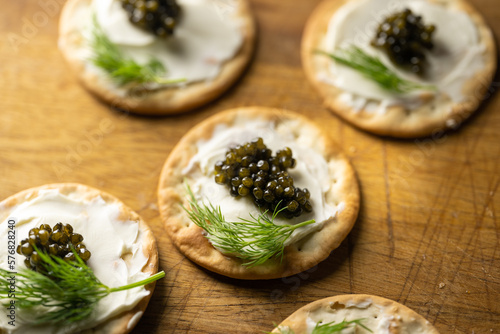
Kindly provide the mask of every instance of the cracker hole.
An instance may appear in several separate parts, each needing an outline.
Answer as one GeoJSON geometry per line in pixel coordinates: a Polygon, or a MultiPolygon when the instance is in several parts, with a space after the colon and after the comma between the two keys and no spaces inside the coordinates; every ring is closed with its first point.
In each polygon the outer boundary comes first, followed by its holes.
{"type": "Polygon", "coordinates": [[[333,310],[344,309],[345,307],[345,305],[343,304],[338,303],[340,302],[336,302],[332,303],[328,306],[333,310]]]}

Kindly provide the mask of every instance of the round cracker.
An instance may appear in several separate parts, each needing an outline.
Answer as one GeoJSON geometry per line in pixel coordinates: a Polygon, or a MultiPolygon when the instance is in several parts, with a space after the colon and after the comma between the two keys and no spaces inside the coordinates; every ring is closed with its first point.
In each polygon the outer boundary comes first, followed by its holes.
{"type": "MultiPolygon", "coordinates": [[[[139,223],[139,231],[143,243],[142,250],[148,261],[141,271],[147,274],[152,275],[158,272],[158,254],[156,241],[152,231],[140,216],[115,197],[109,194],[94,188],[84,185],[73,183],[62,183],[60,184],[50,184],[25,190],[9,197],[0,203],[0,222],[5,221],[9,216],[15,207],[38,196],[39,192],[50,189],[58,189],[61,194],[76,196],[80,199],[85,200],[90,200],[99,197],[107,204],[118,205],[120,213],[118,219],[123,222],[128,221],[134,221],[139,223]]],[[[125,334],[130,332],[138,322],[145,310],[147,306],[155,287],[155,282],[144,286],[150,293],[141,300],[131,309],[123,312],[90,329],[86,329],[84,333],[101,334],[125,334]]]]}
{"type": "MultiPolygon", "coordinates": [[[[282,330],[288,328],[292,330],[294,334],[303,334],[310,333],[307,329],[307,319],[312,317],[319,316],[326,313],[332,315],[350,309],[347,313],[350,315],[335,322],[356,320],[362,318],[361,323],[369,328],[374,333],[409,334],[413,333],[432,334],[438,334],[438,332],[425,318],[409,308],[392,300],[377,296],[361,294],[351,294],[349,295],[342,295],[321,299],[306,305],[296,311],[283,321],[272,333],[288,333],[282,330]],[[369,323],[377,323],[391,326],[382,332],[376,330],[380,327],[369,326],[369,323]],[[361,305],[358,309],[363,309],[366,313],[359,316],[356,315],[356,307],[353,305],[361,305]]],[[[359,333],[370,333],[358,326],[359,333]]],[[[313,319],[316,321],[322,321],[319,319],[313,319]]],[[[325,323],[330,322],[325,319],[325,323]]]]}
{"type": "Polygon", "coordinates": [[[150,115],[163,115],[180,113],[189,111],[208,103],[223,94],[241,75],[250,61],[253,53],[256,33],[255,24],[248,0],[234,0],[238,9],[237,16],[241,23],[241,31],[243,38],[243,43],[235,56],[223,64],[217,77],[212,80],[191,83],[180,87],[169,87],[154,91],[123,95],[122,90],[113,83],[103,74],[98,72],[94,69],[89,69],[89,61],[81,58],[80,53],[86,42],[81,30],[75,28],[74,16],[80,6],[89,6],[92,0],[69,0],[65,5],[61,14],[59,30],[59,47],[70,66],[86,89],[102,100],[114,107],[135,113],[150,115]]]}
{"type": "Polygon", "coordinates": [[[342,153],[336,147],[329,136],[316,125],[305,117],[290,111],[260,107],[244,107],[221,112],[204,121],[192,129],[180,140],[167,159],[161,174],[158,193],[160,214],[170,238],[180,251],[192,261],[209,270],[230,277],[242,279],[268,279],[289,276],[311,268],[328,257],[332,250],[336,249],[352,228],[357,217],[360,197],[358,183],[353,168],[342,153]],[[270,260],[261,265],[249,268],[242,265],[242,260],[226,256],[214,248],[205,237],[202,229],[190,221],[182,206],[188,207],[185,180],[189,183],[191,176],[183,174],[183,169],[188,165],[190,160],[197,152],[197,141],[211,138],[216,126],[223,124],[228,126],[258,119],[272,122],[277,125],[286,125],[296,137],[305,134],[314,138],[314,146],[310,148],[321,154],[328,161],[330,176],[336,180],[331,186],[325,200],[334,207],[343,200],[345,208],[333,218],[327,221],[320,230],[311,234],[295,244],[286,247],[282,263],[277,260],[270,260]]]}
{"type": "Polygon", "coordinates": [[[325,0],[317,6],[307,21],[302,39],[301,50],[302,64],[307,77],[322,97],[326,107],[345,120],[362,129],[380,135],[407,138],[419,137],[439,133],[447,128],[455,128],[474,113],[487,94],[497,66],[496,49],[492,33],[482,17],[475,9],[464,0],[441,0],[436,3],[451,7],[467,13],[478,29],[479,41],[485,46],[484,55],[485,66],[465,82],[462,88],[463,95],[467,97],[464,102],[456,103],[447,97],[439,95],[425,101],[419,108],[412,110],[399,106],[388,107],[386,113],[378,113],[364,109],[358,110],[342,101],[341,96],[344,91],[318,79],[318,73],[327,71],[331,60],[327,57],[315,54],[326,34],[329,21],[338,9],[351,0],[325,0]]]}

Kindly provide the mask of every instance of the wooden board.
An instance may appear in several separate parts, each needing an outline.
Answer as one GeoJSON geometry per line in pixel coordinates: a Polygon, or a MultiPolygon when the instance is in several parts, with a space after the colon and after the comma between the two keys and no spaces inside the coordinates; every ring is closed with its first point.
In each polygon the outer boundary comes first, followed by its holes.
{"type": "MultiPolygon", "coordinates": [[[[53,182],[79,182],[102,189],[120,198],[149,222],[158,240],[162,268],[168,274],[158,285],[147,311],[133,333],[259,333],[269,330],[299,307],[322,297],[348,293],[375,294],[401,302],[424,316],[443,333],[500,333],[500,224],[496,216],[500,213],[500,96],[497,92],[498,78],[480,113],[458,130],[437,138],[404,141],[380,138],[355,129],[327,111],[302,72],[299,55],[300,38],[305,20],[318,1],[251,0],[259,27],[258,47],[252,64],[237,85],[216,102],[186,115],[170,117],[139,117],[112,110],[89,95],[69,72],[57,48],[57,21],[63,0],[3,1],[0,13],[0,199],[27,188],[53,182]],[[269,281],[252,282],[229,279],[205,271],[180,255],[164,233],[157,208],[156,188],[161,167],[172,148],[187,130],[200,121],[228,107],[258,105],[291,109],[307,115],[331,131],[356,168],[362,189],[362,202],[360,216],[351,234],[328,259],[309,271],[287,278],[269,281]]],[[[500,28],[498,0],[474,0],[474,4],[492,27],[498,41],[500,28]]]]}

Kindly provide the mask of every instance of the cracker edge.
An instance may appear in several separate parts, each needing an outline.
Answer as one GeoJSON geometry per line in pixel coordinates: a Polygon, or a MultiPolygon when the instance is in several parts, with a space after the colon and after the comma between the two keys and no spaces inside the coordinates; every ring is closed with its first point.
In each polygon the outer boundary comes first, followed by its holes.
{"type": "Polygon", "coordinates": [[[414,138],[438,134],[450,127],[447,122],[453,122],[453,128],[457,127],[474,113],[485,99],[496,71],[497,63],[495,42],[491,31],[481,15],[467,2],[463,0],[447,0],[431,1],[456,7],[468,13],[478,29],[480,36],[480,40],[486,45],[485,58],[485,68],[477,73],[465,83],[463,88],[464,94],[469,97],[465,102],[454,103],[450,100],[442,101],[433,109],[432,104],[434,99],[415,110],[408,112],[401,107],[390,107],[384,115],[364,110],[356,111],[348,105],[343,103],[339,98],[343,91],[335,87],[319,81],[316,77],[319,68],[324,68],[327,59],[320,60],[313,52],[325,36],[328,23],[333,14],[350,0],[325,0],[316,7],[308,19],[303,34],[301,46],[301,55],[303,68],[308,79],[323,99],[324,106],[346,121],[359,128],[378,135],[405,138],[414,138]]]}
{"type": "Polygon", "coordinates": [[[256,26],[248,0],[238,0],[239,11],[238,16],[242,23],[243,42],[238,53],[230,60],[225,62],[215,80],[191,83],[184,87],[162,89],[156,92],[139,97],[129,96],[123,96],[118,88],[103,75],[87,70],[88,62],[79,58],[76,54],[84,40],[80,32],[70,29],[74,11],[76,10],[77,6],[88,5],[91,0],[70,0],[63,6],[59,24],[59,48],[72,71],[76,74],[81,84],[92,94],[112,107],[139,114],[150,115],[163,115],[176,114],[190,111],[208,103],[221,95],[232,86],[243,73],[251,61],[255,47],[256,33],[256,26]]]}
{"type": "MultiPolygon", "coordinates": [[[[363,294],[349,294],[324,298],[310,303],[298,309],[289,316],[280,324],[277,326],[289,326],[297,334],[305,333],[306,324],[305,323],[310,313],[317,311],[319,309],[328,309],[338,303],[344,305],[349,302],[361,303],[370,299],[373,303],[373,304],[391,308],[393,315],[400,315],[403,319],[413,318],[417,320],[426,331],[427,334],[439,334],[432,324],[422,316],[404,305],[392,300],[378,296],[363,294]]],[[[271,333],[279,333],[276,327],[271,333]]]]}
{"type": "MultiPolygon", "coordinates": [[[[37,196],[41,190],[58,189],[62,194],[79,193],[82,199],[89,200],[99,196],[107,203],[112,204],[118,204],[120,208],[120,219],[138,221],[140,234],[143,234],[143,251],[148,260],[142,270],[142,272],[152,275],[158,272],[159,263],[157,245],[156,241],[151,229],[140,216],[115,197],[103,191],[85,185],[74,183],[54,183],[28,189],[13,195],[0,202],[0,222],[8,218],[10,211],[16,206],[37,196]]],[[[126,334],[131,332],[142,316],[128,328],[130,320],[139,312],[144,313],[155,288],[156,282],[153,282],[144,287],[149,291],[149,295],[140,300],[132,309],[121,313],[90,329],[85,330],[95,334],[126,334]]],[[[5,333],[1,330],[0,333],[5,333]]]]}
{"type": "Polygon", "coordinates": [[[310,269],[328,257],[333,250],[338,247],[353,227],[358,215],[360,198],[358,182],[353,168],[346,158],[333,143],[329,135],[306,117],[291,111],[261,107],[243,107],[224,111],[213,116],[194,127],[182,138],[169,155],[161,172],[158,193],[160,215],[170,238],[180,252],[199,265],[211,271],[233,278],[253,280],[279,278],[289,276],[310,269]],[[337,216],[326,223],[319,233],[314,233],[314,240],[319,239],[319,250],[315,252],[302,252],[292,245],[286,249],[282,265],[275,261],[268,261],[262,265],[250,268],[243,267],[241,260],[225,256],[214,248],[202,234],[203,230],[190,221],[181,206],[188,207],[182,171],[196,152],[196,142],[201,139],[209,139],[212,135],[214,128],[219,124],[231,124],[239,117],[246,117],[252,119],[258,117],[273,121],[298,120],[301,125],[317,130],[324,146],[328,160],[336,162],[338,167],[342,172],[343,179],[334,188],[336,192],[340,191],[346,208],[337,216]]]}

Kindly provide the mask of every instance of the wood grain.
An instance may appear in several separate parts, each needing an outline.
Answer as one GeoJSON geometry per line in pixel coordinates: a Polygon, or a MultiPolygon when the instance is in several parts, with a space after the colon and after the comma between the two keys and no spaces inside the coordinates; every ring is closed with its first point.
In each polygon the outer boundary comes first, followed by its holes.
{"type": "MultiPolygon", "coordinates": [[[[321,105],[321,99],[307,82],[301,68],[299,50],[302,28],[308,15],[319,1],[251,0],[259,27],[259,40],[254,60],[243,78],[219,100],[188,115],[159,118],[138,117],[110,109],[85,92],[69,71],[57,49],[57,20],[63,0],[19,1],[2,1],[0,16],[0,199],[27,188],[53,182],[79,182],[102,189],[120,198],[149,222],[159,242],[160,264],[168,276],[160,281],[146,313],[133,333],[259,333],[267,331],[298,308],[314,300],[333,295],[349,293],[375,294],[401,302],[424,316],[443,333],[500,333],[500,224],[496,216],[500,213],[499,187],[500,183],[500,97],[497,93],[498,81],[491,87],[491,96],[484,104],[481,111],[457,131],[447,133],[440,137],[403,141],[381,138],[362,132],[339,120],[321,105]],[[251,282],[228,279],[203,270],[179,254],[163,231],[156,204],[156,188],[162,164],[175,144],[190,127],[214,113],[234,106],[258,105],[286,108],[305,114],[333,133],[357,170],[362,189],[361,213],[354,229],[341,246],[328,259],[309,271],[284,279],[260,282],[251,282]]],[[[476,0],[472,3],[485,17],[498,39],[500,28],[498,0],[476,0]]]]}

